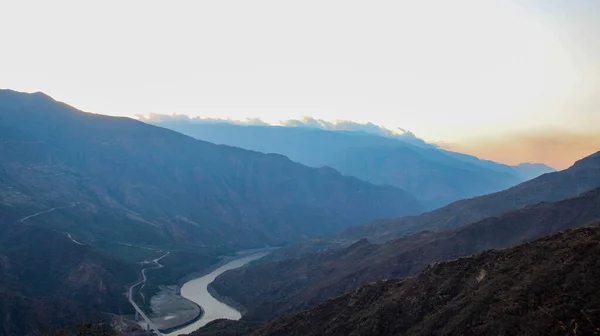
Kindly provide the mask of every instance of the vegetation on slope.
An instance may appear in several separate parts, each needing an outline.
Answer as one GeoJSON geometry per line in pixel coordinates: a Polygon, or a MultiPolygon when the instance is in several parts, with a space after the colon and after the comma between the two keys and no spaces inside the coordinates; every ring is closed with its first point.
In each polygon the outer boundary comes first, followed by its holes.
{"type": "Polygon", "coordinates": [[[368,283],[388,278],[399,278],[416,274],[430,263],[452,259],[494,248],[501,248],[525,242],[566,229],[589,224],[600,220],[600,187],[582,195],[554,203],[542,203],[506,213],[497,217],[491,217],[473,224],[452,230],[437,233],[427,232],[395,240],[380,245],[370,244],[365,238],[347,248],[320,254],[306,255],[300,258],[275,262],[258,264],[242,269],[227,272],[216,279],[212,286],[220,294],[231,298],[246,307],[248,313],[245,318],[267,321],[273,318],[313,307],[331,298],[353,290],[368,283]]]}
{"type": "Polygon", "coordinates": [[[600,334],[600,258],[600,228],[595,226],[571,230],[512,248],[487,251],[474,256],[430,265],[415,277],[400,279],[384,280],[364,286],[353,292],[333,299],[314,309],[281,318],[252,334],[256,336],[297,335],[359,335],[363,336],[412,335],[587,335],[600,334]]]}

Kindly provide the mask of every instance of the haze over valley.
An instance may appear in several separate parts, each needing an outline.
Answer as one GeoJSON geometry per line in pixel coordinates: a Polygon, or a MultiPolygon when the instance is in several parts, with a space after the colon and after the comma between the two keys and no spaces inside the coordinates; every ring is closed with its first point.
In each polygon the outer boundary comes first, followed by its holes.
{"type": "Polygon", "coordinates": [[[0,13],[0,29],[4,30],[0,88],[0,336],[79,336],[492,335],[600,335],[600,132],[599,3],[582,0],[545,2],[472,0],[419,2],[304,1],[210,2],[107,1],[95,3],[63,0],[10,3],[0,13]]]}

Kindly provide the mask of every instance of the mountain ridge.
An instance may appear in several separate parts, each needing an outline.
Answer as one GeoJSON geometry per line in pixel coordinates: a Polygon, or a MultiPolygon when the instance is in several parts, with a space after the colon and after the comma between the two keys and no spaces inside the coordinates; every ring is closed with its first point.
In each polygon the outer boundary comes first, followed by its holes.
{"type": "Polygon", "coordinates": [[[6,322],[7,329],[0,329],[0,335],[26,334],[47,327],[49,323],[74,323],[107,313],[127,313],[131,308],[124,295],[127,286],[135,282],[140,262],[155,259],[157,249],[171,252],[162,263],[164,267],[150,272],[143,290],[148,299],[163,285],[174,284],[186,275],[205,270],[220,261],[217,257],[247,248],[283,244],[373,219],[422,211],[422,205],[408,192],[389,186],[378,186],[353,178],[345,177],[331,168],[308,168],[281,155],[270,155],[198,140],[176,132],[123,117],[113,117],[84,112],[43,94],[27,94],[0,89],[0,239],[0,260],[8,260],[0,279],[0,287],[5,295],[0,300],[7,316],[21,316],[31,304],[55,305],[55,311],[61,316],[46,314],[41,310],[31,310],[31,318],[6,322]],[[45,278],[48,291],[34,292],[35,287],[42,287],[45,278]],[[26,229],[32,230],[30,235],[16,234],[26,229]]]}
{"type": "Polygon", "coordinates": [[[399,236],[406,235],[406,231],[413,233],[417,230],[434,230],[439,231],[461,226],[490,216],[494,216],[506,211],[541,202],[553,202],[579,194],[595,188],[600,187],[600,161],[597,156],[592,155],[575,162],[573,166],[563,171],[548,173],[505,190],[495,193],[458,201],[439,209],[417,216],[376,221],[354,228],[347,229],[336,235],[338,237],[368,237],[375,241],[382,241],[399,236]],[[400,231],[394,233],[394,229],[400,231]]]}
{"type": "MultiPolygon", "coordinates": [[[[182,193],[205,198],[205,205],[217,207],[216,213],[204,213],[202,217],[230,217],[211,193],[220,193],[218,197],[225,201],[235,197],[234,205],[259,201],[252,198],[263,194],[271,198],[260,202],[305,202],[312,197],[323,197],[311,192],[331,195],[318,201],[314,198],[303,213],[313,213],[313,218],[304,224],[317,232],[345,225],[359,224],[368,216],[385,217],[394,212],[420,212],[420,206],[408,193],[394,188],[376,186],[351,178],[344,177],[333,170],[306,168],[280,155],[266,155],[237,148],[203,142],[175,132],[126,118],[117,118],[80,112],[64,104],[44,104],[50,100],[47,96],[32,95],[33,99],[24,99],[22,95],[12,93],[2,101],[4,113],[0,114],[0,125],[23,137],[43,141],[36,144],[14,142],[3,146],[3,152],[8,161],[3,167],[12,180],[19,177],[40,180],[40,176],[24,176],[23,169],[32,170],[26,173],[56,174],[61,179],[77,180],[77,174],[85,176],[95,189],[91,193],[103,196],[96,201],[140,214],[142,221],[153,222],[150,216],[170,217],[173,210],[192,221],[199,216],[185,209],[199,208],[191,198],[181,198],[182,193]],[[334,209],[333,203],[341,198],[348,202],[356,202],[349,197],[363,197],[361,193],[369,194],[351,214],[340,213],[341,219],[318,219],[320,209],[334,209]],[[113,179],[128,173],[129,179],[107,189],[103,184],[112,183],[102,177],[109,173],[113,179]],[[173,183],[186,185],[178,191],[160,180],[169,180],[173,183]],[[148,185],[168,193],[164,196],[150,190],[141,193],[148,185]],[[268,196],[274,192],[289,196],[290,200],[268,196]],[[124,190],[122,185],[131,185],[135,182],[134,190],[124,190]],[[326,222],[328,225],[313,225],[314,220],[326,222]],[[303,177],[296,181],[286,178],[294,175],[303,177]],[[165,210],[149,205],[159,202],[165,210]],[[367,205],[381,210],[375,214],[367,205]],[[296,189],[296,193],[285,192],[286,188],[296,189]],[[202,189],[193,186],[198,183],[204,183],[202,189]],[[177,203],[167,198],[177,197],[177,203]],[[228,178],[220,180],[219,173],[228,178]],[[89,146],[94,146],[92,157],[89,146]],[[186,180],[196,179],[191,185],[186,180]],[[7,113],[9,106],[14,113],[7,113]],[[278,189],[266,190],[266,186],[278,189]],[[330,197],[336,191],[336,197],[330,197]]],[[[268,239],[256,237],[256,241],[277,245],[276,236],[286,237],[282,232],[268,239]]],[[[258,205],[246,210],[250,216],[265,207],[258,205]]],[[[297,240],[310,232],[305,230],[294,234],[297,240]]],[[[279,211],[293,211],[290,203],[279,211]]],[[[52,191],[52,193],[70,193],[66,189],[52,191]]],[[[37,193],[47,194],[51,192],[47,187],[37,193]]],[[[76,201],[62,195],[63,202],[76,201]]],[[[259,216],[273,216],[264,211],[259,216]]],[[[36,183],[38,190],[45,183],[36,183]]],[[[232,223],[235,218],[228,218],[227,222],[232,223]]],[[[231,208],[234,214],[241,211],[231,208]]],[[[74,194],[72,198],[84,196],[74,194]]],[[[64,181],[71,184],[75,181],[64,181]]]]}
{"type": "Polygon", "coordinates": [[[273,318],[311,308],[328,299],[355,289],[370,282],[388,278],[399,278],[414,275],[429,263],[452,259],[494,248],[500,248],[523,243],[566,229],[591,224],[600,220],[600,187],[581,195],[553,203],[541,203],[508,212],[496,217],[490,217],[469,225],[441,232],[428,231],[378,244],[373,244],[363,239],[346,248],[315,254],[308,254],[298,258],[256,264],[242,269],[230,271],[218,277],[211,286],[215,291],[236,301],[245,306],[248,312],[247,319],[267,321],[273,318]]]}
{"type": "Polygon", "coordinates": [[[238,125],[220,122],[212,123],[203,123],[177,120],[156,122],[152,124],[172,129],[199,139],[255,150],[265,153],[278,153],[286,155],[295,161],[314,167],[330,166],[349,176],[354,176],[373,183],[395,186],[413,193],[428,209],[433,209],[459,199],[476,196],[504,189],[523,181],[518,168],[481,159],[469,155],[443,150],[422,141],[415,143],[413,137],[397,137],[391,138],[362,132],[325,130],[317,128],[255,125],[238,125]]]}
{"type": "Polygon", "coordinates": [[[364,286],[357,290],[330,300],[313,309],[281,318],[253,332],[253,336],[298,335],[401,335],[463,334],[467,335],[500,334],[538,335],[595,334],[600,318],[597,308],[600,275],[597,254],[600,250],[600,228],[597,224],[591,227],[573,229],[518,246],[499,250],[489,250],[475,255],[430,265],[417,275],[411,278],[383,280],[364,286]]]}
{"type": "Polygon", "coordinates": [[[342,230],[334,234],[317,237],[282,248],[264,259],[272,261],[299,257],[304,254],[309,253],[321,252],[331,249],[342,248],[362,238],[368,238],[371,242],[380,243],[425,231],[437,232],[463,226],[492,216],[496,216],[506,211],[510,211],[541,202],[552,202],[571,197],[595,188],[600,187],[600,156],[596,154],[580,159],[569,168],[563,171],[548,173],[505,190],[495,193],[458,201],[441,208],[415,216],[382,219],[342,230]]]}

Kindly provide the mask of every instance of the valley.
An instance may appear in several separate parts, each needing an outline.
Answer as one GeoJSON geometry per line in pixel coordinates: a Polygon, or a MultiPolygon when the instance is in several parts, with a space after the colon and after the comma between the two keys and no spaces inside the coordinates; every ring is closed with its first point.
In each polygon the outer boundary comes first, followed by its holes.
{"type": "Polygon", "coordinates": [[[164,267],[160,262],[160,260],[168,256],[171,252],[167,252],[160,257],[144,263],[154,264],[154,266],[150,266],[142,269],[141,271],[142,279],[129,287],[128,295],[128,299],[131,304],[134,308],[136,312],[135,316],[135,320],[138,321],[141,316],[144,322],[142,325],[143,328],[157,331],[161,328],[155,324],[145,313],[138,305],[134,300],[133,295],[135,287],[140,286],[138,290],[143,302],[147,301],[143,294],[142,290],[145,285],[147,280],[146,271],[150,269],[155,269],[164,267]]]}
{"type": "Polygon", "coordinates": [[[142,290],[147,281],[147,271],[164,267],[159,261],[171,254],[167,252],[160,257],[143,263],[153,265],[141,269],[142,279],[129,287],[128,296],[129,301],[136,310],[135,319],[143,329],[154,331],[157,335],[172,336],[190,333],[210,322],[217,319],[224,319],[237,320],[241,318],[241,312],[217,299],[208,290],[215,278],[227,271],[241,267],[248,263],[261,258],[268,254],[272,248],[241,251],[234,257],[226,257],[224,263],[207,274],[190,280],[186,282],[174,292],[163,289],[151,298],[145,298],[142,290]],[[144,310],[134,301],[134,290],[139,294],[142,302],[152,301],[152,305],[144,310]],[[149,309],[150,313],[145,312],[149,309]]]}
{"type": "Polygon", "coordinates": [[[1,54],[0,69],[0,336],[600,336],[600,0],[406,1],[30,1],[5,1],[0,8],[1,54]]]}
{"type": "Polygon", "coordinates": [[[239,320],[242,316],[240,312],[234,308],[214,298],[208,288],[217,277],[227,271],[241,267],[250,262],[261,258],[270,252],[266,251],[264,252],[255,252],[243,257],[232,260],[208,274],[198,278],[189,281],[184,284],[181,289],[181,296],[201,306],[203,311],[202,317],[198,319],[190,324],[165,335],[168,336],[176,336],[182,334],[187,334],[197,330],[213,320],[220,319],[239,320]]]}
{"type": "MultiPolygon", "coordinates": [[[[88,295],[102,295],[104,289],[96,292],[87,286],[93,283],[87,278],[96,270],[107,270],[112,280],[101,284],[123,294],[137,281],[133,275],[147,267],[140,262],[156,259],[169,252],[159,263],[164,266],[142,271],[146,279],[132,294],[133,299],[139,294],[141,310],[147,309],[153,296],[164,286],[176,285],[181,279],[196,273],[203,273],[218,263],[221,256],[233,256],[236,251],[267,246],[278,246],[373,219],[422,212],[423,208],[413,196],[402,190],[387,186],[378,186],[342,175],[332,169],[305,167],[279,155],[268,155],[196,140],[178,133],[130,119],[105,116],[83,112],[40,93],[28,94],[0,89],[0,216],[2,252],[8,251],[8,266],[20,259],[25,265],[27,258],[37,258],[33,253],[19,254],[24,242],[10,238],[11,232],[17,230],[37,230],[61,235],[73,248],[59,245],[55,251],[46,251],[44,245],[31,236],[26,243],[51,261],[46,264],[65,263],[56,253],[78,248],[87,251],[94,260],[71,264],[58,276],[53,293],[68,292],[76,304],[82,305],[102,316],[104,312],[123,314],[134,309],[122,305],[125,295],[118,301],[107,295],[89,300],[88,295]],[[106,256],[117,260],[128,272],[114,273],[119,268],[106,268],[102,260],[106,256]],[[70,281],[81,282],[81,288],[74,291],[70,281]],[[92,303],[110,301],[110,307],[92,303]]],[[[47,277],[48,268],[32,269],[20,274],[12,274],[17,268],[13,266],[3,278],[24,277],[29,282],[23,287],[16,284],[14,291],[25,297],[42,294],[35,279],[47,277]]],[[[82,320],[66,308],[73,323],[82,320]]],[[[49,323],[39,318],[34,324],[40,328],[49,323]]],[[[15,328],[32,328],[15,321],[15,328]]]]}
{"type": "MultiPolygon", "coordinates": [[[[0,290],[5,294],[0,301],[0,313],[11,317],[0,335],[12,335],[30,331],[34,335],[51,326],[74,325],[92,320],[108,321],[133,335],[149,328],[159,335],[227,333],[278,335],[301,316],[298,332],[314,333],[301,324],[311,319],[311,310],[373,284],[410,281],[433,265],[496,249],[518,246],[567,230],[597,223],[600,219],[600,155],[584,157],[569,168],[556,173],[539,165],[508,166],[436,148],[413,138],[388,138],[324,130],[246,129],[267,136],[254,143],[242,136],[238,139],[252,149],[258,146],[267,153],[210,143],[138,121],[83,112],[40,93],[28,94],[0,89],[0,290]],[[311,141],[324,144],[319,150],[294,152],[311,141]],[[296,138],[295,146],[269,147],[278,143],[291,143],[296,138]],[[291,160],[280,153],[289,154],[312,168],[291,160]],[[27,311],[32,304],[43,308],[27,311]],[[55,307],[51,315],[44,307],[55,307]]],[[[333,322],[332,335],[341,331],[333,322]]],[[[345,324],[352,325],[352,315],[345,324]]]]}
{"type": "Polygon", "coordinates": [[[213,286],[217,292],[234,300],[245,306],[248,311],[246,319],[268,321],[281,316],[312,308],[326,300],[356,289],[371,282],[386,279],[413,276],[429,264],[454,259],[492,249],[522,244],[566,229],[580,227],[600,221],[600,187],[587,193],[555,203],[541,203],[505,213],[497,217],[492,217],[455,229],[438,232],[425,232],[389,241],[383,244],[375,244],[363,239],[346,248],[279,261],[261,263],[251,267],[226,273],[217,279],[213,286]]]}

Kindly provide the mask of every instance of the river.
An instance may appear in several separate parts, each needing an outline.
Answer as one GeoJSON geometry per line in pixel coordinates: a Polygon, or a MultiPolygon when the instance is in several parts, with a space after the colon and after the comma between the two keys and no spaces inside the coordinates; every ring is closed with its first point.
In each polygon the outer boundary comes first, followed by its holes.
{"type": "Polygon", "coordinates": [[[215,299],[208,291],[208,285],[214,281],[218,276],[227,271],[241,267],[250,262],[263,257],[269,253],[269,251],[258,252],[238,259],[233,260],[218,268],[208,274],[185,283],[181,289],[181,296],[194,302],[201,306],[204,311],[203,317],[195,322],[185,327],[165,335],[166,336],[176,336],[182,334],[188,334],[200,328],[210,322],[214,320],[222,318],[234,320],[239,320],[241,317],[241,312],[232,307],[215,299]]]}

